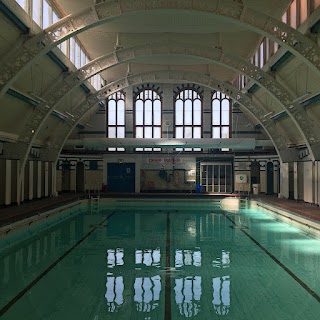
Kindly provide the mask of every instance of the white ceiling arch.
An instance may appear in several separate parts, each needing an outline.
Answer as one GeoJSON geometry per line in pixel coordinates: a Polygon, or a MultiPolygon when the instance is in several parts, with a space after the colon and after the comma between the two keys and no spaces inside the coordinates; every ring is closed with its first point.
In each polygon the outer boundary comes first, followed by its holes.
{"type": "Polygon", "coordinates": [[[85,114],[101,101],[103,101],[107,96],[131,86],[135,86],[145,83],[158,83],[165,82],[184,83],[189,82],[205,86],[212,89],[221,91],[231,97],[241,105],[261,124],[268,134],[274,145],[279,155],[284,162],[289,160],[286,156],[288,150],[286,142],[284,138],[278,131],[274,123],[270,118],[264,117],[264,112],[258,109],[251,99],[240,91],[228,84],[206,75],[195,72],[173,71],[156,71],[132,75],[118,80],[112,83],[107,85],[96,93],[88,96],[86,100],[73,108],[73,113],[75,122],[71,128],[70,124],[65,125],[63,129],[59,131],[59,135],[55,136],[54,141],[52,141],[47,151],[50,155],[46,155],[52,160],[56,159],[62,148],[65,141],[72,130],[85,114]]]}
{"type": "Polygon", "coordinates": [[[228,0],[221,1],[217,0],[205,0],[201,1],[187,0],[183,1],[179,0],[160,0],[156,1],[140,0],[116,0],[99,3],[77,13],[69,15],[27,41],[19,48],[14,50],[7,61],[0,66],[0,94],[4,94],[25,69],[37,59],[65,40],[77,34],[94,27],[125,15],[137,15],[155,11],[162,12],[166,12],[174,10],[190,12],[201,14],[211,15],[219,19],[239,25],[271,39],[284,47],[310,66],[316,72],[320,73],[320,48],[311,40],[296,30],[276,19],[234,1],[228,0]]]}

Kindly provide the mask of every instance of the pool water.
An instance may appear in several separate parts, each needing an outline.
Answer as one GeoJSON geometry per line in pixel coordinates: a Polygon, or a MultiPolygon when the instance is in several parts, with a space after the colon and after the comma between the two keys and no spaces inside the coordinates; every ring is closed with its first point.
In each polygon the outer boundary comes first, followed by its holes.
{"type": "Polygon", "coordinates": [[[208,201],[196,201],[188,200],[177,202],[170,201],[154,202],[141,200],[132,202],[119,199],[108,205],[101,205],[99,212],[93,212],[85,206],[72,209],[51,222],[35,226],[0,241],[0,318],[4,320],[13,319],[38,320],[90,319],[94,320],[111,319],[218,319],[315,319],[320,319],[320,239],[310,235],[255,208],[244,208],[236,212],[223,210],[215,203],[208,201]]]}

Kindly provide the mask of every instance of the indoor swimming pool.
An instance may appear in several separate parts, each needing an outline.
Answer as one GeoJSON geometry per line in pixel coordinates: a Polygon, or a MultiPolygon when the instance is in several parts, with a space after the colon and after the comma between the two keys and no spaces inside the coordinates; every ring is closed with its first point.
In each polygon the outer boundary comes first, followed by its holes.
{"type": "Polygon", "coordinates": [[[142,319],[146,320],[161,319],[278,319],[318,319],[320,314],[320,238],[292,225],[284,223],[276,217],[248,204],[244,205],[238,210],[222,209],[219,203],[208,200],[137,199],[116,199],[107,204],[102,204],[95,210],[86,205],[79,205],[45,221],[11,235],[8,228],[8,235],[0,239],[0,320],[54,320],[75,319],[79,320],[128,319],[142,319]]]}

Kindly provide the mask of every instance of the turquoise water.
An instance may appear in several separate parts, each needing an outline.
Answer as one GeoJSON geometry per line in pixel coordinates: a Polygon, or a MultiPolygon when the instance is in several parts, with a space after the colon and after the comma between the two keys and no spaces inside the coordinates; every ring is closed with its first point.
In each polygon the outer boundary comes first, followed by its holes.
{"type": "Polygon", "coordinates": [[[229,319],[318,319],[320,314],[320,240],[257,209],[242,209],[236,214],[222,210],[215,204],[209,201],[186,201],[174,202],[165,199],[161,202],[119,200],[108,206],[101,206],[100,212],[93,214],[84,207],[72,209],[44,224],[35,226],[0,241],[0,319],[48,319],[52,320],[77,319],[91,320],[114,319],[229,319]]]}

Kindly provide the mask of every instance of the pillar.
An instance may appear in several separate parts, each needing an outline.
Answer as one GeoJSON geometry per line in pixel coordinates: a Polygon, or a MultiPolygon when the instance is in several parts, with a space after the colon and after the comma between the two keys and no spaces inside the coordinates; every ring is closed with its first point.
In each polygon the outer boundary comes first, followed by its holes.
{"type": "Polygon", "coordinates": [[[11,203],[11,166],[12,165],[11,160],[6,160],[5,165],[5,205],[10,205],[11,203]]]}
{"type": "Polygon", "coordinates": [[[33,161],[29,161],[29,176],[28,174],[29,180],[29,200],[32,200],[33,199],[33,195],[34,193],[33,194],[34,189],[33,184],[34,186],[34,174],[33,176],[34,169],[33,171],[34,167],[33,161]]]}
{"type": "Polygon", "coordinates": [[[289,197],[289,163],[281,163],[281,170],[280,174],[281,178],[280,179],[280,197],[288,199],[289,197]]]}

